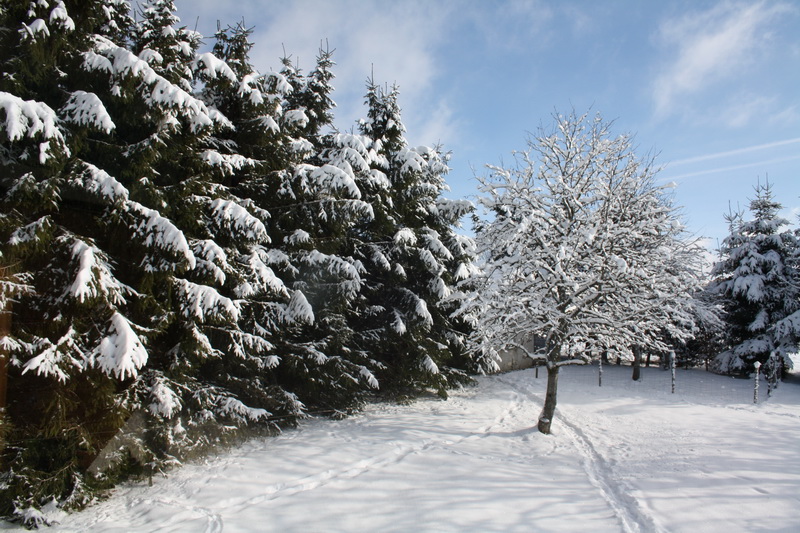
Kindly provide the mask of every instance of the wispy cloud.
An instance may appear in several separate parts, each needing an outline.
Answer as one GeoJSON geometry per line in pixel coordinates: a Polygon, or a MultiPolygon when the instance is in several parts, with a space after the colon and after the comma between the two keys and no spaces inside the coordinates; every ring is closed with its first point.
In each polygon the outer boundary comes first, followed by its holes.
{"type": "Polygon", "coordinates": [[[670,162],[670,166],[674,166],[699,162],[721,158],[739,155],[761,150],[769,149],[787,145],[800,143],[800,138],[793,138],[784,140],[745,147],[732,150],[703,155],[670,162]]]}
{"type": "Polygon", "coordinates": [[[741,73],[742,69],[756,58],[763,38],[768,33],[764,28],[791,7],[778,3],[762,1],[755,3],[740,3],[722,2],[708,11],[687,13],[683,17],[669,20],[661,25],[658,38],[673,56],[662,73],[656,77],[653,88],[656,116],[664,116],[674,113],[676,103],[717,83],[741,73]]]}

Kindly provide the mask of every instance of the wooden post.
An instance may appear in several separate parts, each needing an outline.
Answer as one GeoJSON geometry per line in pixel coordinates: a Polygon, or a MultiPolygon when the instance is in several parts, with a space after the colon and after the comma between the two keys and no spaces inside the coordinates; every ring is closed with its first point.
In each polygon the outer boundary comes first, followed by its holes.
{"type": "Polygon", "coordinates": [[[755,369],[755,373],[754,394],[754,398],[753,403],[756,404],[758,403],[759,376],[759,374],[761,363],[757,361],[754,363],[755,369]]]}
{"type": "Polygon", "coordinates": [[[603,364],[603,358],[602,356],[599,360],[599,365],[598,386],[602,388],[602,384],[603,364]]]}
{"type": "Polygon", "coordinates": [[[671,369],[671,391],[673,395],[675,393],[676,373],[675,371],[676,367],[676,356],[674,351],[670,351],[669,353],[671,369]]]}

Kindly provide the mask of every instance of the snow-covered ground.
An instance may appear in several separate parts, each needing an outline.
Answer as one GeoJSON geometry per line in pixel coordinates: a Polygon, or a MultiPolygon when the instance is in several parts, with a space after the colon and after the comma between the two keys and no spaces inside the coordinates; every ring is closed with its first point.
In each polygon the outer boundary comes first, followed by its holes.
{"type": "Polygon", "coordinates": [[[800,531],[800,381],[783,383],[771,399],[754,406],[752,381],[722,377],[698,370],[677,370],[677,393],[670,393],[669,372],[646,368],[641,383],[630,382],[630,367],[605,367],[602,387],[597,387],[597,367],[564,368],[561,376],[558,414],[552,436],[541,435],[534,429],[546,382],[544,371],[536,380],[533,369],[478,379],[478,386],[454,392],[449,400],[425,399],[408,406],[376,405],[345,421],[311,420],[277,438],[253,441],[200,464],[189,464],[154,482],[121,486],[111,498],[81,513],[65,517],[53,530],[76,532],[194,532],[425,531],[448,532],[662,531],[707,532],[800,531]]]}

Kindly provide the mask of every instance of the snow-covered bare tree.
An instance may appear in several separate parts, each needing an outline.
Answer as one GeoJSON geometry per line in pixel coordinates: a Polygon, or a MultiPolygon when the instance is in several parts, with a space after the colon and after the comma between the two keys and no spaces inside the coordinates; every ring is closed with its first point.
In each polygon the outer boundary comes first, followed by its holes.
{"type": "MultiPolygon", "coordinates": [[[[670,324],[691,324],[690,300],[700,284],[699,249],[686,238],[667,188],[655,184],[656,169],[652,158],[637,158],[630,135],[611,136],[610,125],[600,117],[556,114],[552,131],[540,130],[524,152],[515,153],[516,167],[489,166],[490,175],[479,179],[483,205],[492,217],[477,228],[477,239],[484,263],[484,277],[474,287],[469,308],[479,326],[475,349],[488,353],[520,344],[522,339],[535,335],[545,338],[544,353],[529,353],[529,357],[544,361],[548,370],[547,395],[537,426],[542,433],[549,433],[556,405],[559,369],[564,365],[588,363],[610,345],[629,354],[636,345],[666,350],[661,329],[670,324]]],[[[690,330],[673,329],[672,336],[687,337],[690,330]]]]}
{"type": "Polygon", "coordinates": [[[761,363],[766,373],[775,380],[782,367],[791,368],[792,362],[789,355],[797,350],[800,333],[800,281],[797,274],[797,263],[800,246],[797,235],[789,228],[789,221],[777,215],[782,206],[774,199],[771,184],[767,181],[755,186],[755,196],[748,205],[754,219],[745,221],[743,212],[735,212],[727,215],[731,233],[725,239],[720,250],[721,257],[712,271],[713,280],[708,290],[718,295],[725,311],[728,349],[717,356],[715,363],[720,372],[752,372],[755,361],[761,363]]]}

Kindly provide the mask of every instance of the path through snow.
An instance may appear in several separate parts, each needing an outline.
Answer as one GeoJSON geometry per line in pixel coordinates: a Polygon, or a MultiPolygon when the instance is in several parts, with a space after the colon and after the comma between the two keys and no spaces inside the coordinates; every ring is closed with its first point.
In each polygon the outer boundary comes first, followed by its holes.
{"type": "Polygon", "coordinates": [[[693,371],[679,371],[678,394],[670,395],[661,370],[646,369],[642,383],[630,383],[629,368],[607,368],[602,388],[597,387],[596,368],[568,368],[561,371],[559,405],[553,435],[544,436],[534,429],[547,379],[536,379],[532,370],[479,379],[479,385],[455,392],[448,401],[428,398],[406,406],[379,404],[345,421],[311,420],[275,439],[255,440],[202,463],[186,465],[152,484],[128,484],[118,488],[111,498],[81,513],[64,517],[54,531],[131,532],[356,531],[527,532],[774,531],[798,531],[800,518],[800,383],[784,383],[771,401],[752,406],[752,383],[693,371]]]}

